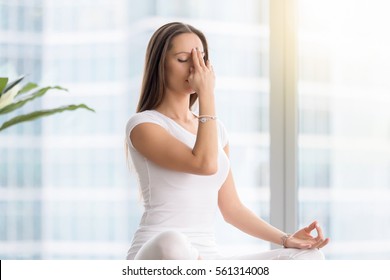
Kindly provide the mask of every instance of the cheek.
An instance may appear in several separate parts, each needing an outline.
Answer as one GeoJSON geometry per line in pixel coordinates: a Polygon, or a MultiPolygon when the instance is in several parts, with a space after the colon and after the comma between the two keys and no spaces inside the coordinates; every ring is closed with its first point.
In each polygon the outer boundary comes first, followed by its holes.
{"type": "Polygon", "coordinates": [[[189,73],[189,67],[190,69],[189,63],[183,63],[173,62],[166,65],[168,66],[166,70],[167,70],[167,73],[170,73],[176,75],[188,75],[189,73]]]}
{"type": "Polygon", "coordinates": [[[166,80],[168,87],[174,87],[174,88],[180,84],[180,88],[183,82],[188,79],[189,74],[190,74],[189,70],[189,66],[181,65],[175,65],[175,67],[167,67],[166,70],[165,74],[166,80]]]}
{"type": "Polygon", "coordinates": [[[176,71],[177,75],[185,75],[183,76],[189,75],[189,69],[188,65],[184,64],[181,65],[176,68],[176,71]]]}

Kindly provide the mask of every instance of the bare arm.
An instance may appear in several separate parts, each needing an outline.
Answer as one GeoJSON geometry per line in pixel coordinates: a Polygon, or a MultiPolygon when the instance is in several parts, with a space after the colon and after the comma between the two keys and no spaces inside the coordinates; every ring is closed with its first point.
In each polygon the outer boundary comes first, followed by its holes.
{"type": "MultiPolygon", "coordinates": [[[[156,124],[148,123],[142,123],[135,127],[130,134],[130,138],[134,147],[147,158],[160,166],[177,171],[195,174],[204,175],[214,174],[217,170],[217,166],[218,146],[216,121],[212,120],[203,123],[199,123],[195,145],[192,149],[171,135],[164,129],[156,124]]],[[[188,80],[193,89],[198,93],[200,115],[215,115],[214,94],[214,73],[210,64],[204,62],[202,55],[198,49],[192,51],[192,58],[194,67],[191,70],[188,80]]]]}
{"type": "MultiPolygon", "coordinates": [[[[218,204],[221,212],[225,220],[226,221],[244,232],[251,235],[276,244],[283,245],[283,237],[287,234],[276,228],[259,217],[241,203],[236,190],[231,169],[225,182],[219,191],[218,200],[218,204]]],[[[284,245],[287,247],[302,248],[321,248],[328,244],[329,239],[323,237],[322,230],[316,221],[314,222],[307,227],[301,229],[286,239],[284,245]],[[315,238],[309,233],[315,229],[319,235],[315,238]]],[[[229,153],[229,147],[225,146],[225,151],[228,156],[229,153]]]]}
{"type": "MultiPolygon", "coordinates": [[[[246,233],[258,238],[278,244],[282,243],[281,237],[285,235],[285,233],[274,227],[260,218],[245,206],[240,200],[235,187],[232,171],[230,169],[227,179],[219,191],[218,200],[218,204],[221,212],[226,222],[227,222],[246,233]]],[[[229,155],[229,147],[225,146],[225,152],[229,155]]]]}
{"type": "MultiPolygon", "coordinates": [[[[214,95],[215,77],[212,66],[209,62],[205,63],[201,52],[197,49],[193,49],[192,52],[193,68],[191,68],[191,72],[188,79],[189,83],[198,95],[199,101],[199,114],[202,115],[215,116],[216,112],[215,107],[214,95]]],[[[218,168],[217,164],[218,160],[218,144],[217,125],[215,120],[211,120],[204,123],[200,122],[199,123],[196,142],[192,151],[193,155],[203,163],[211,173],[215,173],[218,168]]]]}

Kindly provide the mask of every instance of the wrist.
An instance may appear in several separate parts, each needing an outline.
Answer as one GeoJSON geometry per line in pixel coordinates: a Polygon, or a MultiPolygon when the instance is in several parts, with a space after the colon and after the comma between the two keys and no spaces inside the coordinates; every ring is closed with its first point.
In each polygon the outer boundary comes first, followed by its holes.
{"type": "Polygon", "coordinates": [[[214,116],[216,115],[216,112],[214,98],[212,97],[206,97],[206,96],[202,98],[199,98],[199,115],[203,115],[214,116]]]}
{"type": "Polygon", "coordinates": [[[197,93],[199,98],[214,98],[214,90],[208,89],[201,89],[195,92],[197,93]]]}
{"type": "Polygon", "coordinates": [[[287,244],[286,244],[288,239],[291,237],[291,234],[284,234],[284,235],[280,237],[281,241],[281,245],[285,248],[287,248],[287,244]]]}
{"type": "Polygon", "coordinates": [[[210,120],[216,120],[217,118],[216,116],[208,115],[200,115],[196,118],[198,118],[199,122],[204,123],[205,123],[210,120]]]}

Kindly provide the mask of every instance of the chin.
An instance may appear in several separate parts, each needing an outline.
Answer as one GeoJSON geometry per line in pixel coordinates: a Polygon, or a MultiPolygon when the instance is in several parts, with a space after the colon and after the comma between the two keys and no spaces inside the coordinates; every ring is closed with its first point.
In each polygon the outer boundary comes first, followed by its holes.
{"type": "Polygon", "coordinates": [[[189,81],[186,81],[185,86],[185,90],[188,94],[192,94],[195,93],[195,90],[191,88],[191,87],[188,82],[189,81]]]}
{"type": "Polygon", "coordinates": [[[194,91],[193,89],[189,87],[185,89],[185,91],[187,94],[191,94],[195,93],[195,89],[194,91]]]}

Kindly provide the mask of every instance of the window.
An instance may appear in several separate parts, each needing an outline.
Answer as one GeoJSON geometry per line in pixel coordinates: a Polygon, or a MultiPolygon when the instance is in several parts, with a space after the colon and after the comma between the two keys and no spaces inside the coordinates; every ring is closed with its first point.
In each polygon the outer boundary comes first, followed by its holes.
{"type": "MultiPolygon", "coordinates": [[[[232,167],[239,194],[246,205],[266,220],[285,230],[292,230],[318,219],[333,242],[325,249],[326,256],[331,259],[354,258],[390,258],[390,226],[385,223],[390,217],[390,121],[389,72],[385,65],[390,64],[390,41],[386,27],[390,26],[387,1],[257,0],[238,1],[232,0],[132,0],[103,1],[86,0],[52,1],[9,0],[0,2],[0,30],[8,34],[0,43],[0,70],[8,76],[27,73],[32,80],[41,84],[60,85],[69,89],[70,93],[58,92],[30,106],[35,109],[73,103],[85,103],[96,109],[96,113],[78,112],[58,114],[42,121],[20,125],[4,132],[5,141],[0,142],[0,225],[0,253],[1,258],[123,258],[140,218],[142,209],[136,179],[127,171],[122,147],[125,122],[135,110],[140,88],[146,44],[156,28],[169,21],[177,20],[187,22],[203,30],[209,40],[210,56],[217,74],[216,97],[219,117],[224,123],[229,133],[232,167]],[[289,22],[291,14],[298,19],[297,33],[279,27],[280,23],[289,22]],[[19,246],[11,250],[9,245],[16,240],[19,246]],[[86,250],[80,250],[79,240],[84,242],[86,250]],[[275,118],[284,119],[275,127],[275,118]],[[293,48],[292,42],[296,42],[297,52],[293,48]],[[50,241],[50,247],[41,245],[50,241]]],[[[268,249],[268,244],[235,230],[218,217],[217,240],[223,252],[228,254],[268,249]]]]}
{"type": "MultiPolygon", "coordinates": [[[[7,151],[4,164],[2,156],[0,166],[7,166],[1,170],[1,188],[8,193],[0,199],[1,206],[8,205],[7,209],[26,209],[15,214],[9,212],[0,218],[7,223],[7,228],[29,229],[31,225],[24,225],[25,217],[36,221],[32,230],[0,231],[0,240],[5,242],[19,238],[21,243],[33,240],[37,244],[21,254],[0,251],[7,258],[27,258],[34,256],[45,258],[90,258],[86,251],[80,250],[78,240],[91,240],[86,246],[96,248],[93,258],[123,258],[141,216],[142,207],[135,178],[127,171],[122,147],[125,121],[135,110],[140,88],[146,44],[156,28],[169,21],[178,20],[190,23],[204,31],[209,41],[210,55],[218,76],[216,94],[219,117],[227,127],[230,137],[232,165],[240,195],[249,207],[265,218],[269,220],[269,161],[268,108],[269,94],[268,71],[269,61],[268,0],[250,0],[243,2],[221,0],[215,1],[172,1],[138,0],[132,1],[120,0],[116,1],[70,0],[65,3],[54,1],[9,1],[0,3],[1,27],[11,34],[0,43],[1,58],[14,66],[6,68],[10,76],[29,72],[32,80],[41,84],[60,85],[69,89],[70,93],[60,92],[45,95],[44,102],[34,105],[37,109],[75,103],[85,103],[95,109],[96,113],[77,112],[58,114],[38,122],[20,125],[5,132],[10,140],[0,142],[0,148],[7,151]],[[41,206],[32,216],[24,216],[32,204],[41,206]],[[42,253],[41,243],[50,242],[49,249],[42,253]],[[12,200],[21,192],[27,193],[21,201],[12,200]],[[134,5],[140,8],[134,14],[134,5]],[[67,250],[63,251],[65,241],[67,250]]],[[[224,223],[218,223],[218,242],[227,253],[246,251],[256,245],[259,250],[268,248],[268,244],[240,233],[224,223]]]]}
{"type": "Polygon", "coordinates": [[[390,62],[390,39],[386,35],[390,21],[386,13],[390,7],[388,2],[379,0],[369,1],[342,1],[298,0],[298,37],[299,78],[298,83],[299,115],[299,221],[301,226],[306,225],[314,219],[321,221],[326,233],[331,239],[331,244],[324,250],[327,257],[333,259],[388,259],[390,255],[390,224],[384,221],[390,220],[390,155],[389,144],[390,112],[390,84],[387,77],[390,73],[387,66],[390,62]]]}

